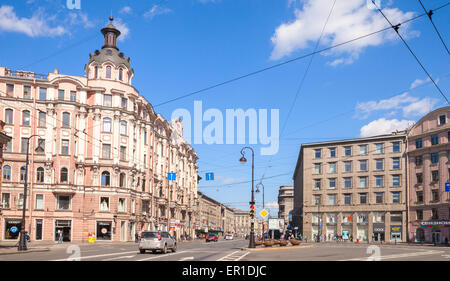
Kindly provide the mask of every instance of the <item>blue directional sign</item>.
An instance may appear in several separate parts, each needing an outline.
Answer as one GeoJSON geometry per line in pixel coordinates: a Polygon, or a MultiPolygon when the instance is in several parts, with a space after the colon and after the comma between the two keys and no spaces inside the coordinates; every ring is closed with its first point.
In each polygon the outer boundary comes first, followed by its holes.
{"type": "Polygon", "coordinates": [[[16,233],[18,230],[18,228],[14,226],[10,228],[10,230],[12,233],[16,233]]]}
{"type": "Polygon", "coordinates": [[[206,180],[214,180],[214,173],[213,172],[209,172],[205,174],[206,176],[206,180]]]}
{"type": "Polygon", "coordinates": [[[176,179],[176,173],[175,173],[171,172],[173,173],[168,173],[168,180],[170,180],[175,181],[176,179]]]}
{"type": "Polygon", "coordinates": [[[446,182],[445,185],[445,192],[450,192],[450,182],[446,182]]]}

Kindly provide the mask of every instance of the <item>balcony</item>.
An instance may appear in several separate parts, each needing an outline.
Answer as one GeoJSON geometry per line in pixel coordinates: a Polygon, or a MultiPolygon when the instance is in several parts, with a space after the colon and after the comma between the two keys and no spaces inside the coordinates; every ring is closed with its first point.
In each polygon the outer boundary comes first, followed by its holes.
{"type": "Polygon", "coordinates": [[[48,80],[48,75],[46,74],[40,74],[28,71],[15,70],[5,69],[5,76],[21,78],[29,79],[48,80]]]}

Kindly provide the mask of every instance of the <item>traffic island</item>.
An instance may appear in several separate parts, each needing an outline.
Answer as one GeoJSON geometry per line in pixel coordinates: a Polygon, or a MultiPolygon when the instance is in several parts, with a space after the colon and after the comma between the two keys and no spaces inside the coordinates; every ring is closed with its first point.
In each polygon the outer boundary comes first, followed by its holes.
{"type": "Polygon", "coordinates": [[[291,250],[307,248],[312,248],[315,246],[311,245],[299,245],[295,246],[284,246],[272,247],[254,248],[241,248],[241,250],[246,251],[259,251],[282,250],[291,250]]]}

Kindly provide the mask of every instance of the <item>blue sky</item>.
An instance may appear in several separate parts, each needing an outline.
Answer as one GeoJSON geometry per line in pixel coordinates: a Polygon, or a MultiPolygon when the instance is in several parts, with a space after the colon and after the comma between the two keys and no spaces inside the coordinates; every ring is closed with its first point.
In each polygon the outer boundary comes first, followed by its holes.
{"type": "MultiPolygon", "coordinates": [[[[0,65],[13,69],[21,69],[44,73],[52,72],[56,66],[63,74],[82,75],[90,53],[102,46],[103,40],[100,31],[112,11],[116,24],[122,32],[118,47],[128,56],[135,71],[134,85],[153,105],[312,52],[332,6],[332,12],[319,45],[321,49],[361,36],[388,26],[380,14],[366,6],[366,0],[335,0],[309,0],[167,0],[131,1],[117,0],[103,1],[81,0],[81,9],[67,9],[66,0],[1,0],[0,5],[0,65]]],[[[225,109],[280,109],[280,131],[286,121],[286,129],[280,137],[280,147],[277,154],[270,156],[259,155],[260,145],[252,145],[255,150],[255,178],[278,176],[264,180],[266,205],[275,206],[279,185],[292,185],[292,176],[301,143],[365,136],[389,132],[409,125],[431,110],[447,104],[392,29],[314,56],[311,66],[288,119],[288,113],[310,58],[296,61],[208,91],[154,108],[168,119],[176,108],[183,108],[193,111],[194,100],[202,101],[203,109],[216,108],[225,114],[225,109]]],[[[251,180],[251,167],[249,161],[245,166],[239,163],[240,149],[245,145],[193,144],[199,156],[200,175],[205,178],[204,171],[215,171],[215,181],[200,181],[200,191],[232,207],[247,209],[250,198],[250,183],[226,185],[251,180]]],[[[445,94],[450,95],[450,58],[426,16],[401,26],[400,31],[445,94]]],[[[381,0],[381,7],[394,24],[424,12],[417,0],[381,0]]],[[[434,13],[433,19],[446,43],[450,45],[450,5],[434,13]]],[[[446,4],[448,0],[422,0],[428,10],[446,4]]],[[[261,204],[261,194],[256,197],[257,204],[261,204]]]]}

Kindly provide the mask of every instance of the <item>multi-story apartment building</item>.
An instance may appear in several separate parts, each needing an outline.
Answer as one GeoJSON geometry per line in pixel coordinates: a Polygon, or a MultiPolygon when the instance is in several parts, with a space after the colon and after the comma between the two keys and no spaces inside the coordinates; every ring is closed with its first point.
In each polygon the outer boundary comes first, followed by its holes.
{"type": "Polygon", "coordinates": [[[222,204],[219,202],[211,198],[200,192],[198,192],[199,200],[199,220],[196,224],[199,225],[199,228],[195,230],[197,235],[203,236],[208,233],[213,233],[220,234],[223,232],[223,228],[222,223],[223,223],[222,216],[222,204]]]}
{"type": "Polygon", "coordinates": [[[294,208],[294,221],[302,234],[310,239],[320,235],[325,240],[330,240],[337,236],[355,241],[381,240],[390,241],[394,240],[405,241],[407,220],[406,211],[406,131],[389,135],[325,142],[302,144],[296,168],[293,176],[295,197],[294,208]]]}
{"type": "Polygon", "coordinates": [[[241,236],[245,236],[246,234],[250,234],[250,213],[249,211],[245,211],[233,208],[234,213],[235,217],[235,223],[236,233],[241,236]]]}
{"type": "Polygon", "coordinates": [[[294,207],[294,188],[291,184],[291,186],[280,186],[278,196],[278,203],[279,209],[278,214],[278,218],[283,218],[285,222],[286,227],[289,222],[289,213],[294,207]]]}
{"type": "Polygon", "coordinates": [[[3,210],[0,220],[1,240],[17,239],[17,232],[11,232],[12,227],[21,227],[25,165],[26,139],[31,136],[26,219],[26,229],[30,234],[32,240],[55,240],[59,231],[63,233],[64,241],[87,241],[90,234],[95,234],[97,240],[116,241],[133,241],[136,232],[149,229],[168,229],[169,219],[180,220],[176,233],[193,232],[193,206],[197,205],[197,156],[192,147],[182,140],[182,125],[180,120],[166,121],[138,91],[131,83],[135,74],[129,59],[116,45],[120,31],[111,23],[100,31],[104,34],[104,46],[90,55],[88,63],[84,66],[85,76],[60,74],[57,70],[45,76],[26,71],[14,71],[0,66],[0,115],[5,124],[4,132],[12,138],[5,150],[2,171],[1,199],[3,210]],[[167,172],[176,172],[176,180],[168,180],[167,172]]]}
{"type": "Polygon", "coordinates": [[[408,172],[409,194],[409,218],[410,224],[409,228],[411,241],[420,242],[444,243],[450,241],[450,190],[445,188],[446,183],[450,181],[450,111],[450,107],[443,107],[431,112],[419,120],[408,133],[408,172]]]}
{"type": "MultiPolygon", "coordinates": [[[[7,144],[11,141],[11,137],[10,137],[3,133],[5,122],[4,122],[0,120],[0,175],[4,175],[3,174],[3,169],[2,171],[3,163],[3,151],[5,147],[6,149],[7,144]]],[[[3,177],[1,176],[0,177],[0,196],[2,192],[1,190],[2,188],[2,181],[3,177]]],[[[0,203],[0,216],[1,216],[3,205],[1,200],[0,203]]]]}
{"type": "Polygon", "coordinates": [[[234,211],[229,207],[225,205],[222,205],[222,221],[223,229],[224,233],[235,233],[235,218],[234,211]]]}

